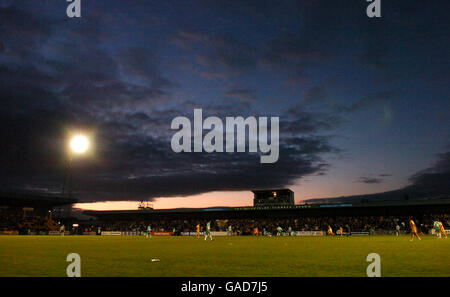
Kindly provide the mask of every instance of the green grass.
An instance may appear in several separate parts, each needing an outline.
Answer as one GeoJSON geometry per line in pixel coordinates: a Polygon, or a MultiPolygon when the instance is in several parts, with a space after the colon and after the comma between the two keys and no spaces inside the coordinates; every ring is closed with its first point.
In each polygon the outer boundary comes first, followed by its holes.
{"type": "Polygon", "coordinates": [[[422,241],[409,242],[409,236],[367,236],[334,238],[324,237],[216,237],[214,241],[206,241],[192,237],[157,237],[149,238],[134,236],[0,236],[0,276],[66,276],[66,256],[70,253],[78,253],[81,257],[81,272],[82,276],[237,276],[366,276],[366,258],[369,253],[378,253],[381,257],[381,276],[450,276],[450,239],[439,239],[430,235],[424,237],[422,241]],[[151,258],[158,258],[161,262],[151,262],[151,258]]]}

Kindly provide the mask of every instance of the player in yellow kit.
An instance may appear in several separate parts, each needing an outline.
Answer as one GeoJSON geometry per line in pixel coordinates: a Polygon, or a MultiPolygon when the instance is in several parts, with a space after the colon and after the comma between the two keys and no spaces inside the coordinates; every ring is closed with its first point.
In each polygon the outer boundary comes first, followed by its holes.
{"type": "Polygon", "coordinates": [[[340,232],[340,236],[343,236],[343,229],[341,225],[339,228],[340,232]]]}
{"type": "Polygon", "coordinates": [[[200,234],[200,225],[199,223],[196,227],[197,238],[199,238],[200,234]]]}
{"type": "Polygon", "coordinates": [[[413,220],[411,218],[409,224],[410,222],[411,232],[411,237],[410,241],[413,241],[415,235],[419,240],[421,240],[421,239],[418,234],[416,225],[415,224],[413,220]]]}
{"type": "Polygon", "coordinates": [[[328,227],[328,232],[327,230],[328,235],[333,235],[334,237],[334,234],[330,225],[328,227]]]}
{"type": "Polygon", "coordinates": [[[439,227],[441,235],[443,235],[446,239],[447,237],[447,235],[443,225],[441,221],[438,221],[439,225],[439,227]]]}

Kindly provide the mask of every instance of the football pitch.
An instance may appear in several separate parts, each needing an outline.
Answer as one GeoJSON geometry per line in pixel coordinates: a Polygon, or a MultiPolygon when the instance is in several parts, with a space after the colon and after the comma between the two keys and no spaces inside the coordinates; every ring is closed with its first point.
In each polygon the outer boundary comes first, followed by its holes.
{"type": "Polygon", "coordinates": [[[156,237],[148,238],[140,236],[17,236],[0,236],[0,276],[66,276],[66,268],[70,263],[65,261],[69,253],[79,253],[81,260],[81,276],[87,277],[100,276],[136,276],[140,277],[153,276],[217,277],[252,276],[256,277],[285,276],[344,276],[357,277],[366,276],[366,268],[370,263],[366,261],[367,254],[378,253],[381,259],[381,275],[386,277],[405,276],[450,276],[450,239],[439,239],[431,235],[424,236],[422,241],[409,242],[409,236],[364,236],[342,237],[253,237],[247,236],[217,237],[212,241],[194,237],[156,237]]]}

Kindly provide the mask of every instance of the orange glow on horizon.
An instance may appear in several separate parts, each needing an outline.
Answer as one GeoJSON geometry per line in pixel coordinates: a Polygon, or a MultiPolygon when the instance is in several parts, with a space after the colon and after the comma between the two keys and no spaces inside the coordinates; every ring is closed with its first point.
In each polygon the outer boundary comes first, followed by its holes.
{"type": "MultiPolygon", "coordinates": [[[[236,192],[232,191],[225,191],[223,192],[212,192],[183,197],[168,197],[154,198],[151,202],[153,205],[154,209],[192,208],[203,208],[221,206],[249,206],[253,205],[253,193],[249,191],[236,192]]],[[[106,201],[104,202],[82,203],[78,203],[73,206],[76,208],[94,210],[133,210],[138,209],[139,201],[106,201]]]]}
{"type": "MultiPolygon", "coordinates": [[[[335,197],[374,193],[396,189],[394,185],[390,184],[380,185],[375,185],[371,188],[364,184],[352,183],[350,184],[345,182],[345,178],[332,178],[329,176],[317,176],[310,180],[302,180],[301,183],[288,187],[294,191],[295,203],[298,204],[307,199],[335,197]]],[[[225,207],[248,206],[253,206],[253,193],[250,191],[217,191],[182,197],[183,196],[171,197],[158,197],[150,201],[155,209],[192,208],[203,208],[221,206],[225,207]]],[[[104,201],[106,202],[82,203],[75,204],[75,208],[94,210],[137,210],[139,201],[104,201]]]]}

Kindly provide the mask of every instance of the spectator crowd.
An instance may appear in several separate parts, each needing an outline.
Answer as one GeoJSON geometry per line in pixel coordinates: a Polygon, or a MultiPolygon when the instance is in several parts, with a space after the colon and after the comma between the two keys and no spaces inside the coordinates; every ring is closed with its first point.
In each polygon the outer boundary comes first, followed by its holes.
{"type": "MultiPolygon", "coordinates": [[[[258,219],[237,219],[209,220],[205,219],[183,220],[156,220],[134,221],[111,221],[97,222],[95,229],[100,228],[104,231],[127,231],[144,232],[149,225],[154,232],[171,232],[178,233],[195,231],[197,225],[201,225],[201,230],[204,230],[207,222],[211,221],[211,231],[228,231],[230,226],[234,235],[244,235],[253,234],[255,229],[261,230],[265,230],[269,233],[276,233],[278,226],[284,230],[301,231],[326,231],[330,225],[333,230],[338,230],[341,226],[345,232],[359,232],[363,231],[373,233],[388,233],[395,232],[397,226],[404,232],[409,232],[409,217],[385,216],[370,216],[352,217],[309,217],[258,219]]],[[[430,214],[413,219],[420,230],[419,232],[427,233],[432,229],[434,220],[440,220],[447,230],[450,226],[450,218],[448,214],[430,214]]]]}

